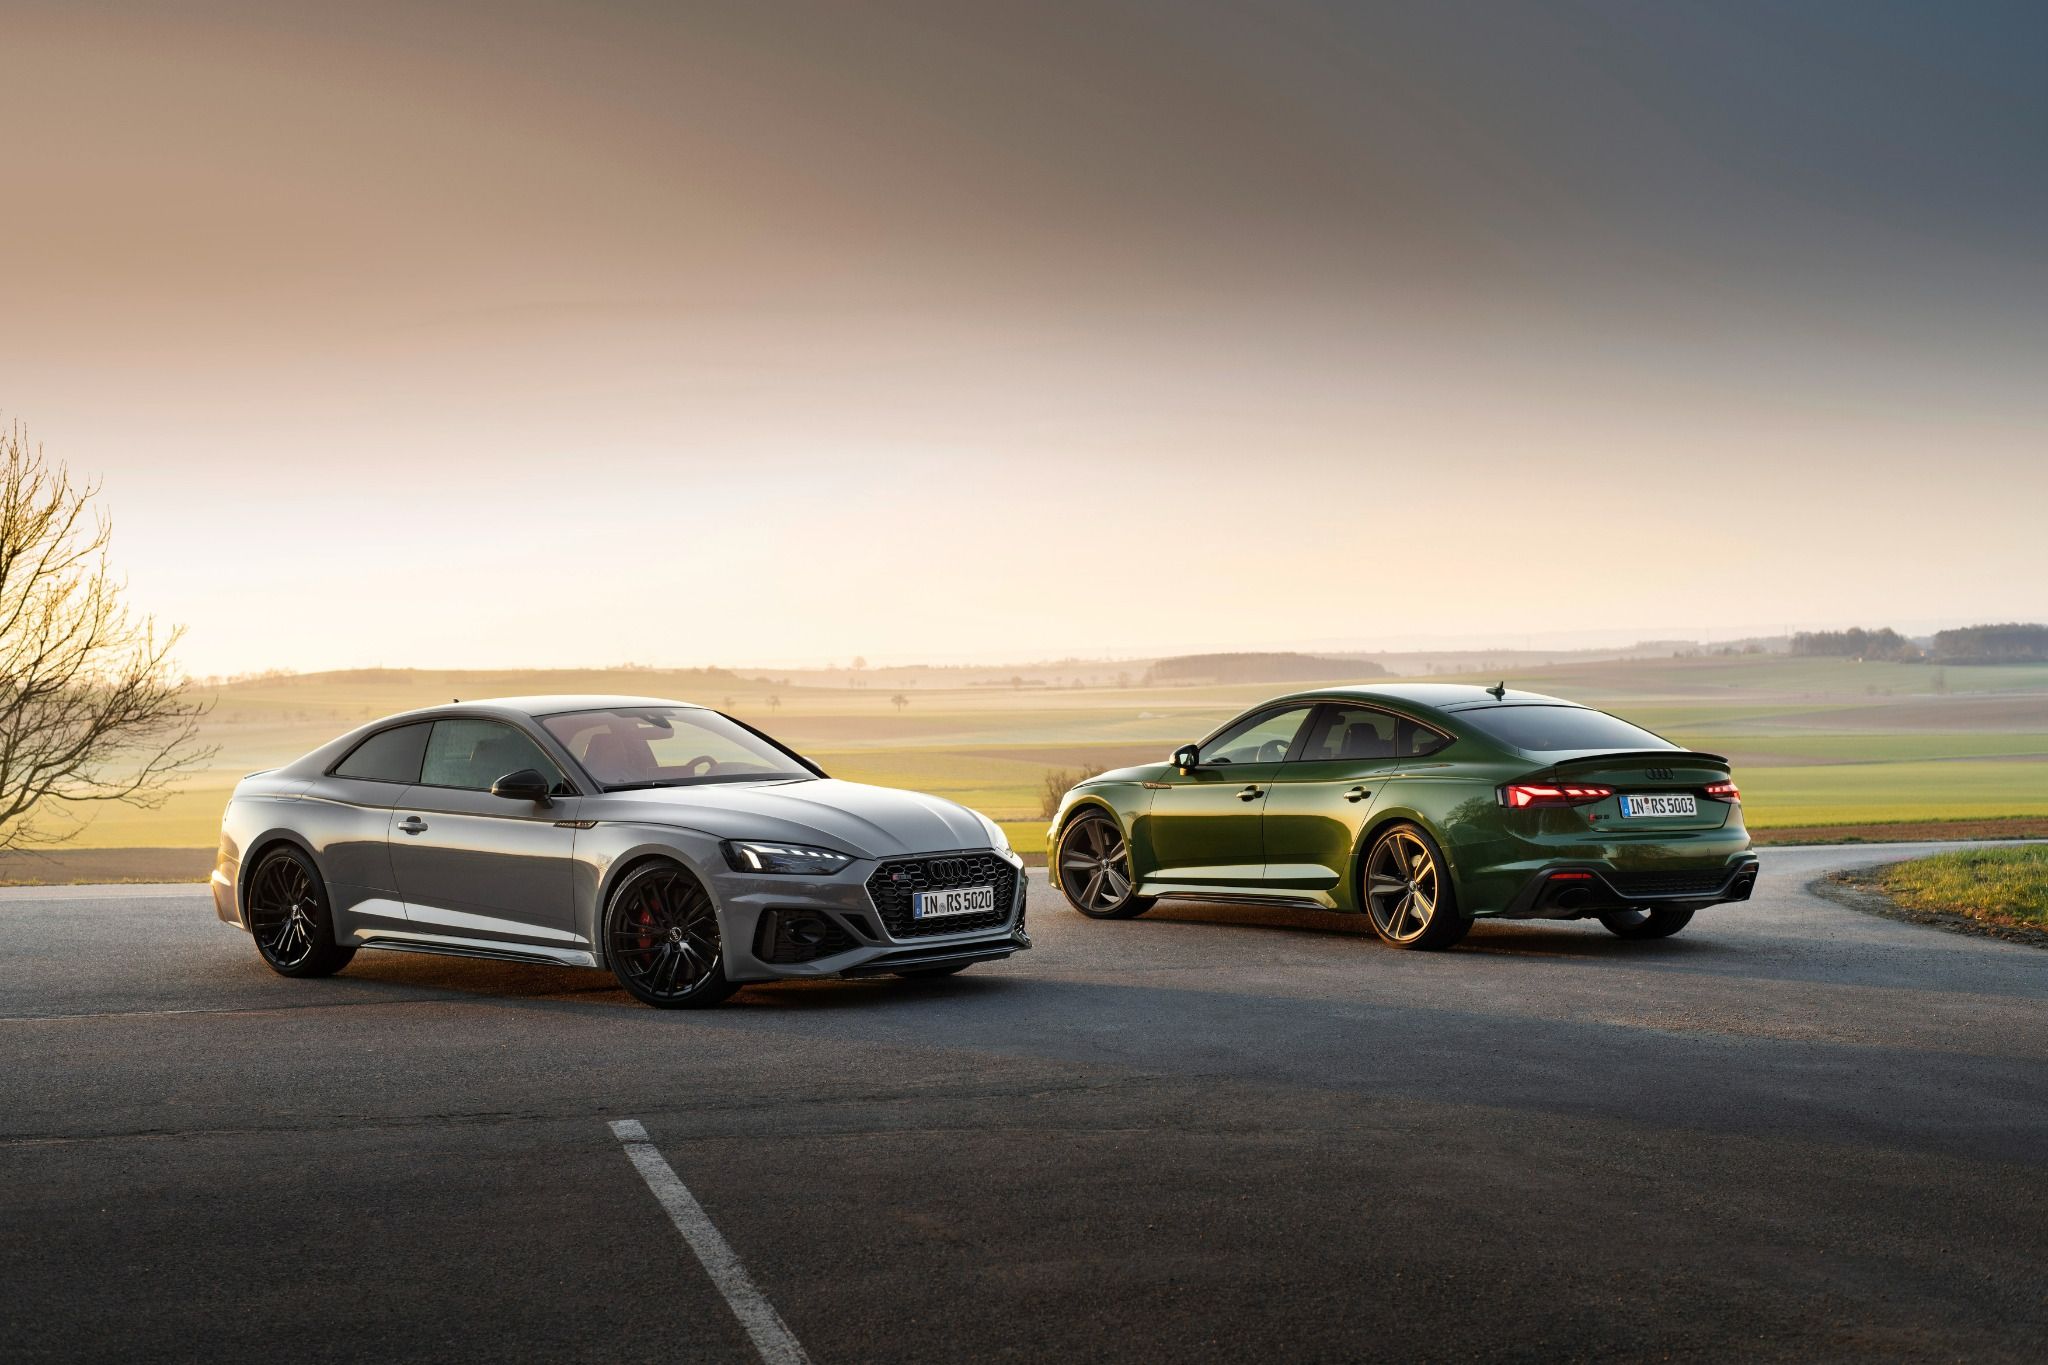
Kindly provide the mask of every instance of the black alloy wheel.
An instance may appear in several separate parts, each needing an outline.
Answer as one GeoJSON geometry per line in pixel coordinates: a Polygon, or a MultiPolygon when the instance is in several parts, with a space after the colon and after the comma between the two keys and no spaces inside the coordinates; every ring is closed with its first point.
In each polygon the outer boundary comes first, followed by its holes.
{"type": "Polygon", "coordinates": [[[295,848],[284,847],[271,850],[260,859],[248,883],[247,910],[250,930],[264,962],[281,975],[302,978],[327,976],[344,968],[353,957],[356,949],[335,943],[328,900],[318,873],[306,856],[295,848]]]}
{"type": "Polygon", "coordinates": [[[723,973],[721,937],[715,905],[701,883],[679,864],[655,861],[629,872],[614,893],[609,911],[606,944],[610,966],[622,986],[642,1002],[660,1008],[695,1008],[718,1004],[738,989],[723,973]]]}

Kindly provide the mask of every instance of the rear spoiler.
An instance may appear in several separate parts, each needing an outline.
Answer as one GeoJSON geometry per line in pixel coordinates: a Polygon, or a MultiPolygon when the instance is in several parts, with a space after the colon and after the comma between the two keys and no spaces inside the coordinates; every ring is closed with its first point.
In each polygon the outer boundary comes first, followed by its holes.
{"type": "Polygon", "coordinates": [[[1700,751],[1668,749],[1664,750],[1624,750],[1591,752],[1560,760],[1551,765],[1550,771],[1554,772],[1568,767],[1609,762],[1618,759],[1645,758],[1661,759],[1667,764],[1703,761],[1730,767],[1730,760],[1721,755],[1700,751]]]}

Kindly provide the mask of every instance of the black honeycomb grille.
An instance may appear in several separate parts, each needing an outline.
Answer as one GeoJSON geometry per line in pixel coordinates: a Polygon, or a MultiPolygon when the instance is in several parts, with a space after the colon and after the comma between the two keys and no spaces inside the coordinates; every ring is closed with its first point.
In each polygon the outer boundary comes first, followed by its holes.
{"type": "Polygon", "coordinates": [[[958,933],[997,927],[1006,922],[1015,896],[1017,871],[1009,862],[990,851],[939,854],[885,862],[866,880],[868,894],[890,935],[898,939],[958,933]],[[985,913],[948,916],[924,922],[913,917],[913,895],[922,891],[950,889],[991,884],[995,889],[995,909],[985,913]]]}

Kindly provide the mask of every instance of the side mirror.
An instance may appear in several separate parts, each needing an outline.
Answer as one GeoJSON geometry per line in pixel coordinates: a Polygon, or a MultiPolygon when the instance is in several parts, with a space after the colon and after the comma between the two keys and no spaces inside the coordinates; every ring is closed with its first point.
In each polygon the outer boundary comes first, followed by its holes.
{"type": "Polygon", "coordinates": [[[528,768],[505,774],[494,782],[490,790],[493,796],[511,800],[525,801],[544,805],[549,804],[550,782],[539,770],[528,768]]]}
{"type": "Polygon", "coordinates": [[[1173,764],[1183,773],[1191,771],[1199,765],[1199,749],[1195,744],[1182,745],[1175,751],[1173,757],[1173,764]]]}

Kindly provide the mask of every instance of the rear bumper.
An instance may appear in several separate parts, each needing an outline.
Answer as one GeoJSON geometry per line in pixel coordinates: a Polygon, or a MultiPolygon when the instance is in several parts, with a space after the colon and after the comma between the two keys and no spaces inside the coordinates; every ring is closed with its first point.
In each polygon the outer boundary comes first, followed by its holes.
{"type": "Polygon", "coordinates": [[[1760,868],[1756,856],[1743,856],[1718,869],[1669,872],[1624,872],[1594,863],[1566,862],[1542,869],[1531,876],[1499,915],[1508,918],[1579,918],[1632,907],[1695,909],[1722,903],[1748,900],[1760,868]]]}
{"type": "Polygon", "coordinates": [[[223,863],[215,868],[208,880],[218,919],[245,929],[240,913],[234,873],[238,870],[223,863]]]}

